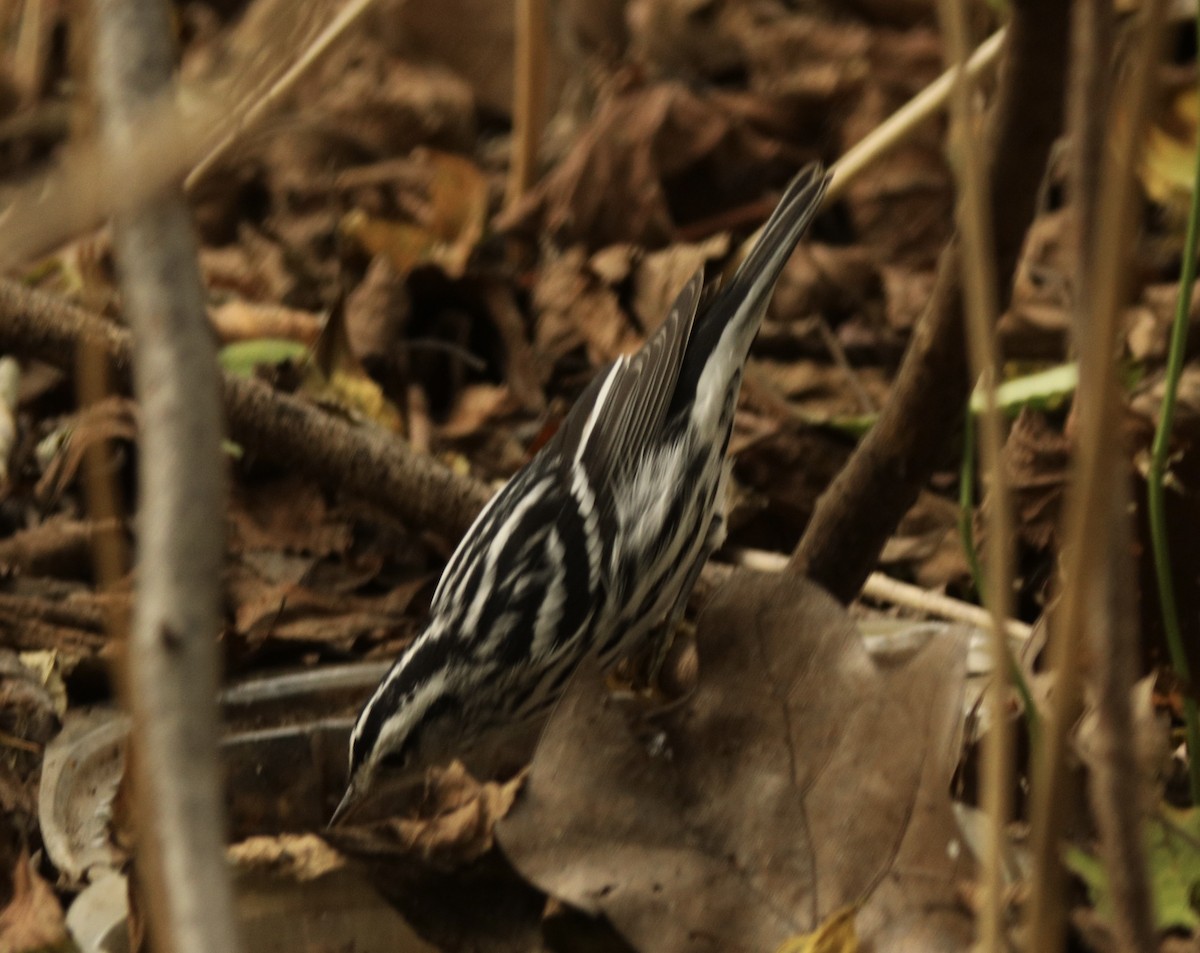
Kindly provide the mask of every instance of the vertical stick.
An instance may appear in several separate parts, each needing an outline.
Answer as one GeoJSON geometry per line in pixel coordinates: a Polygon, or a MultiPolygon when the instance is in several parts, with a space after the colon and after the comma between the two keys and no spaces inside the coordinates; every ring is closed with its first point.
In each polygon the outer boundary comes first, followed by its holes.
{"type": "Polygon", "coordinates": [[[1011,613],[1012,563],[1011,551],[1012,525],[1011,506],[1002,463],[1003,424],[995,393],[999,364],[993,335],[998,313],[989,174],[974,127],[982,122],[971,109],[971,83],[966,72],[969,38],[963,0],[940,0],[947,63],[958,69],[953,91],[951,148],[959,185],[957,217],[962,246],[964,296],[968,351],[974,377],[982,384],[986,407],[981,418],[981,447],[985,473],[991,475],[987,574],[985,598],[991,617],[992,678],[987,697],[991,727],[985,739],[983,803],[990,821],[984,859],[983,900],[979,926],[980,947],[993,952],[1005,948],[1003,859],[1006,852],[1006,833],[1011,814],[1013,739],[1008,707],[1010,666],[1005,624],[1011,613]]]}
{"type": "Polygon", "coordinates": [[[515,0],[514,98],[513,115],[512,150],[506,194],[506,205],[511,207],[526,193],[536,179],[537,155],[544,122],[546,92],[547,0],[515,0]]]}
{"type": "MultiPolygon", "coordinates": [[[[1085,148],[1104,156],[1102,172],[1080,166],[1072,177],[1076,188],[1097,188],[1094,211],[1085,212],[1080,224],[1091,225],[1077,236],[1076,265],[1082,267],[1075,330],[1080,359],[1080,382],[1074,407],[1078,436],[1074,471],[1065,519],[1061,602],[1051,618],[1051,660],[1056,676],[1054,703],[1050,707],[1042,750],[1035,766],[1032,806],[1033,872],[1028,915],[1031,950],[1061,950],[1065,925],[1060,837],[1068,803],[1065,763],[1067,737],[1081,710],[1081,676],[1091,664],[1088,651],[1127,637],[1120,629],[1128,617],[1127,576],[1122,577],[1118,549],[1128,545],[1124,456],[1113,422],[1120,418],[1120,398],[1115,375],[1118,319],[1125,292],[1135,208],[1134,172],[1144,139],[1143,128],[1158,54],[1163,0],[1149,0],[1140,7],[1141,36],[1132,53],[1132,70],[1121,91],[1124,122],[1111,137],[1107,149],[1097,149],[1110,111],[1089,99],[1104,87],[1097,71],[1109,69],[1108,56],[1096,48],[1094,63],[1078,65],[1072,112],[1079,134],[1077,162],[1092,162],[1085,148]]],[[[1106,42],[1102,9],[1082,0],[1075,5],[1076,53],[1106,42]]],[[[1125,860],[1136,868],[1123,874],[1133,883],[1145,884],[1144,860],[1137,846],[1125,860]]],[[[1146,946],[1139,942],[1130,948],[1152,949],[1152,932],[1146,946]]],[[[1090,202],[1088,195],[1075,195],[1075,202],[1090,202]]],[[[1131,932],[1142,933],[1146,927],[1141,923],[1131,932]]]]}
{"type": "MultiPolygon", "coordinates": [[[[232,893],[224,856],[224,824],[217,766],[217,634],[219,630],[219,571],[223,555],[224,492],[218,376],[212,337],[208,330],[191,221],[177,184],[114,222],[114,240],[126,313],[134,330],[134,384],[142,409],[137,593],[125,681],[133,726],[134,816],[154,948],[175,953],[235,953],[240,948],[234,919],[232,893]]],[[[95,93],[101,112],[100,129],[110,156],[132,155],[142,117],[170,88],[173,58],[168,12],[164,0],[95,0],[95,93]]]]}

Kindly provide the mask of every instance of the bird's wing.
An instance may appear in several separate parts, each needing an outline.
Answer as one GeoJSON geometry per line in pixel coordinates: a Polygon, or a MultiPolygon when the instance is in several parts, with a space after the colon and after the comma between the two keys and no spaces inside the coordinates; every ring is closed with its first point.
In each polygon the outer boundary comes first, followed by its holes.
{"type": "Polygon", "coordinates": [[[633,466],[658,434],[671,399],[703,291],[703,267],[696,272],[679,293],[664,324],[634,354],[618,359],[606,372],[598,374],[573,407],[546,450],[558,454],[566,465],[582,462],[603,508],[608,509],[605,489],[633,466]]]}

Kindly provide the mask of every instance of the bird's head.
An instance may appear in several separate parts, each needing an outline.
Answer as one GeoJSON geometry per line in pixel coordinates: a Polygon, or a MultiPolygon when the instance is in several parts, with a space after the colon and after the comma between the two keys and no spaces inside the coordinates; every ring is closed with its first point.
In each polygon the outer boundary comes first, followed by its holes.
{"type": "Polygon", "coordinates": [[[463,695],[448,681],[446,665],[432,666],[438,647],[437,643],[420,639],[387,674],[360,713],[350,736],[347,790],[330,821],[331,826],[347,818],[371,796],[404,792],[424,784],[428,768],[447,763],[460,754],[465,726],[463,695]]]}

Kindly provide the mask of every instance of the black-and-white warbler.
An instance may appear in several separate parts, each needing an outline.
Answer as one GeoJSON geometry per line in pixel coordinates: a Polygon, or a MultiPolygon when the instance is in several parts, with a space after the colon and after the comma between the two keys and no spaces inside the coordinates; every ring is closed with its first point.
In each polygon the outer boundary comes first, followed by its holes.
{"type": "Polygon", "coordinates": [[[590,657],[605,666],[642,647],[664,622],[674,629],[705,560],[723,540],[727,448],[745,361],[782,268],[820,205],[828,176],[814,164],[792,180],[751,251],[725,288],[704,295],[702,271],[686,283],[663,324],[635,354],[619,359],[587,387],[551,441],[490,501],[451,557],[434,594],[428,626],[393,666],[364,707],[350,737],[349,786],[331,824],[389,776],[415,780],[428,767],[458,758],[480,778],[510,753],[525,754],[579,665],[590,657]]]}

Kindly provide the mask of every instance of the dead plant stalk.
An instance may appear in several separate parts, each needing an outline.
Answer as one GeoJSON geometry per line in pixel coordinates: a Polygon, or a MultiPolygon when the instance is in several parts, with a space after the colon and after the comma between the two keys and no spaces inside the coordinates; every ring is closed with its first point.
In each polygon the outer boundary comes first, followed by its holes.
{"type": "Polygon", "coordinates": [[[521,199],[535,181],[537,168],[537,156],[545,115],[547,59],[547,0],[515,0],[514,94],[511,154],[505,204],[511,207],[521,199]]]}
{"type": "MultiPolygon", "coordinates": [[[[1074,195],[1076,203],[1095,203],[1093,225],[1078,236],[1077,261],[1083,267],[1075,330],[1080,366],[1080,380],[1074,406],[1077,422],[1076,455],[1064,526],[1060,604],[1051,617],[1051,664],[1056,677],[1054,704],[1050,707],[1042,749],[1035,768],[1032,796],[1032,877],[1028,915],[1030,949],[1055,951],[1063,947],[1065,922],[1060,840],[1068,805],[1066,759],[1067,735],[1081,712],[1081,679],[1094,662],[1094,652],[1107,650],[1095,637],[1106,637],[1110,647],[1130,634],[1118,630],[1128,608],[1128,576],[1117,572],[1122,546],[1129,547],[1128,514],[1122,505],[1126,467],[1117,429],[1111,425],[1121,414],[1115,362],[1120,312],[1128,273],[1137,192],[1134,181],[1158,53],[1164,2],[1148,0],[1139,7],[1140,38],[1131,49],[1131,68],[1119,91],[1122,123],[1114,127],[1099,176],[1088,169],[1076,172],[1077,183],[1101,183],[1095,195],[1074,195]],[[1090,646],[1081,641],[1085,634],[1094,637],[1090,646]]],[[[1118,913],[1123,948],[1153,949],[1153,933],[1137,920],[1146,916],[1134,894],[1145,889],[1144,859],[1137,844],[1122,851],[1121,862],[1130,865],[1112,885],[1128,893],[1113,900],[1126,908],[1118,913]]],[[[1091,100],[1072,106],[1077,128],[1090,129],[1090,117],[1111,115],[1104,104],[1091,100]]],[[[1084,48],[1084,54],[1097,57],[1092,69],[1107,69],[1107,56],[1084,48]]],[[[1087,69],[1076,71],[1077,81],[1093,86],[1087,69]]],[[[1082,157],[1088,143],[1075,144],[1082,157]]]]}
{"type": "Polygon", "coordinates": [[[1011,505],[1002,461],[1003,424],[995,393],[999,364],[994,334],[998,313],[988,170],[974,128],[981,121],[972,108],[972,85],[966,73],[969,44],[966,13],[962,0],[940,0],[940,12],[948,64],[957,70],[951,103],[951,148],[958,185],[957,223],[961,238],[968,353],[973,375],[983,389],[985,407],[981,419],[981,450],[990,492],[986,602],[992,618],[991,633],[994,673],[986,695],[991,725],[985,739],[983,803],[990,822],[983,861],[983,893],[979,932],[982,949],[996,952],[1005,946],[1004,907],[1004,858],[1007,850],[1006,827],[1011,815],[1013,736],[1009,710],[1009,653],[1003,625],[1011,615],[1012,565],[1012,524],[1011,505]]]}

